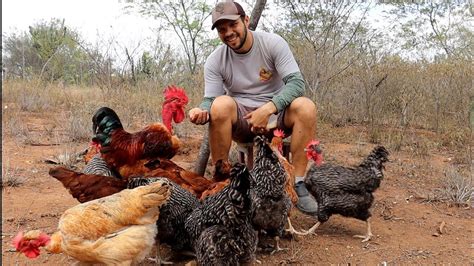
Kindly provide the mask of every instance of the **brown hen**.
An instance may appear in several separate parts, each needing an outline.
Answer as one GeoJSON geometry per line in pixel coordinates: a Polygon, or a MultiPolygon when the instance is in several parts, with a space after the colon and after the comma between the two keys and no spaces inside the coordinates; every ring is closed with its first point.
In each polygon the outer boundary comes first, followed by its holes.
{"type": "Polygon", "coordinates": [[[144,259],[153,246],[157,232],[156,222],[159,217],[159,207],[167,202],[171,193],[169,182],[158,181],[150,185],[133,189],[127,189],[113,195],[100,199],[77,205],[65,211],[58,222],[58,230],[50,237],[38,230],[29,231],[25,233],[21,232],[15,237],[13,243],[16,250],[23,253],[30,258],[36,258],[40,253],[39,247],[43,247],[51,253],[64,253],[87,265],[97,263],[109,265],[133,265],[144,259]]]}

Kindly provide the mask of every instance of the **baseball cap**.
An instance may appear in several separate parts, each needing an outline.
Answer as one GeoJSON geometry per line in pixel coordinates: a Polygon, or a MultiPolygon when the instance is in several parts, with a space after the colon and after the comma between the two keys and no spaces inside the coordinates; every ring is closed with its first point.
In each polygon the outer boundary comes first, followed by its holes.
{"type": "Polygon", "coordinates": [[[212,25],[211,29],[213,30],[215,27],[215,25],[218,21],[223,20],[236,20],[242,16],[246,15],[241,5],[235,2],[231,1],[227,1],[223,2],[219,2],[212,11],[212,25]]]}

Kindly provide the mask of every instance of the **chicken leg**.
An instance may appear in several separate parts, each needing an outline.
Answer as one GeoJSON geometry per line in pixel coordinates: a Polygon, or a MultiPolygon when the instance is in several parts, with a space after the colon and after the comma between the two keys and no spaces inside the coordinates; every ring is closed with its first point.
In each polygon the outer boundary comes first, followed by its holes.
{"type": "Polygon", "coordinates": [[[296,234],[297,235],[306,235],[305,233],[297,231],[293,226],[289,217],[287,218],[288,224],[288,228],[284,230],[292,234],[292,235],[296,234]]]}
{"type": "Polygon", "coordinates": [[[281,248],[279,245],[280,240],[279,236],[275,236],[274,239],[275,240],[274,249],[270,254],[272,255],[277,252],[285,250],[288,250],[288,248],[281,248]]]}
{"type": "Polygon", "coordinates": [[[321,225],[321,222],[317,222],[315,225],[308,230],[303,230],[303,232],[294,232],[298,235],[302,235],[303,236],[311,234],[313,234],[317,228],[321,225]]]}
{"type": "Polygon", "coordinates": [[[170,265],[174,263],[169,261],[163,260],[162,261],[160,247],[160,242],[158,238],[156,240],[156,253],[155,258],[148,258],[149,261],[155,262],[156,265],[170,265]]]}
{"type": "Polygon", "coordinates": [[[367,228],[367,234],[365,235],[355,235],[352,237],[361,238],[363,239],[362,242],[366,242],[370,240],[373,236],[372,231],[371,233],[371,229],[370,218],[366,220],[367,228]]]}

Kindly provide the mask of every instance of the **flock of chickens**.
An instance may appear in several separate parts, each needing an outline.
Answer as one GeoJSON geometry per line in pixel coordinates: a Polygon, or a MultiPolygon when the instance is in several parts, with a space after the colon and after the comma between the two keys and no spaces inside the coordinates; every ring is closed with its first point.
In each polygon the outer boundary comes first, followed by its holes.
{"type": "Polygon", "coordinates": [[[311,141],[306,148],[307,154],[314,162],[307,172],[305,184],[318,203],[317,223],[310,230],[301,232],[295,230],[291,224],[290,214],[298,199],[294,187],[293,166],[282,156],[281,145],[284,136],[280,130],[274,130],[274,137],[270,140],[263,136],[257,136],[254,141],[257,149],[252,170],[243,164],[218,161],[215,165],[213,177],[209,179],[182,168],[171,160],[180,148],[180,141],[173,133],[171,122],[179,123],[185,118],[184,111],[188,99],[183,89],[170,85],[164,92],[165,98],[162,111],[163,123],[153,124],[136,133],[129,133],[125,131],[117,114],[109,107],[102,107],[93,116],[93,152],[88,155],[86,168],[81,173],[62,167],[51,168],[49,174],[61,182],[71,195],[81,203],[65,211],[59,220],[58,229],[51,237],[37,230],[19,233],[13,241],[16,250],[31,258],[39,256],[41,247],[52,253],[65,253],[85,265],[100,263],[108,265],[131,265],[143,261],[156,243],[157,247],[156,263],[167,263],[159,254],[159,244],[168,244],[173,252],[194,255],[199,265],[235,265],[257,261],[255,254],[260,240],[268,236],[275,240],[273,252],[281,250],[278,239],[286,233],[305,235],[313,233],[320,224],[326,222],[332,214],[338,214],[359,219],[367,222],[367,234],[363,236],[365,242],[372,236],[369,220],[370,214],[369,210],[374,200],[372,193],[378,188],[383,177],[383,164],[388,161],[388,151],[382,146],[377,146],[359,166],[351,168],[328,164],[320,164],[322,157],[318,141],[311,141]]]}

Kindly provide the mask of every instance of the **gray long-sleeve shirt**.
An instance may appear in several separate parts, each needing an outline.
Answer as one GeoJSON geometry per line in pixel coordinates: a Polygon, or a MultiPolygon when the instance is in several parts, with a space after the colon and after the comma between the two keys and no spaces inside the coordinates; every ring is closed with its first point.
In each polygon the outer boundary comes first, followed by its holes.
{"type": "Polygon", "coordinates": [[[204,71],[205,81],[205,92],[204,99],[200,106],[202,109],[209,110],[212,102],[215,97],[222,95],[229,95],[242,105],[250,107],[258,107],[270,101],[274,102],[278,112],[286,108],[294,99],[303,95],[305,87],[303,78],[300,72],[299,68],[287,43],[283,38],[276,34],[263,32],[252,32],[254,37],[254,42],[250,51],[244,54],[238,54],[224,44],[219,47],[207,58],[204,71]]]}

